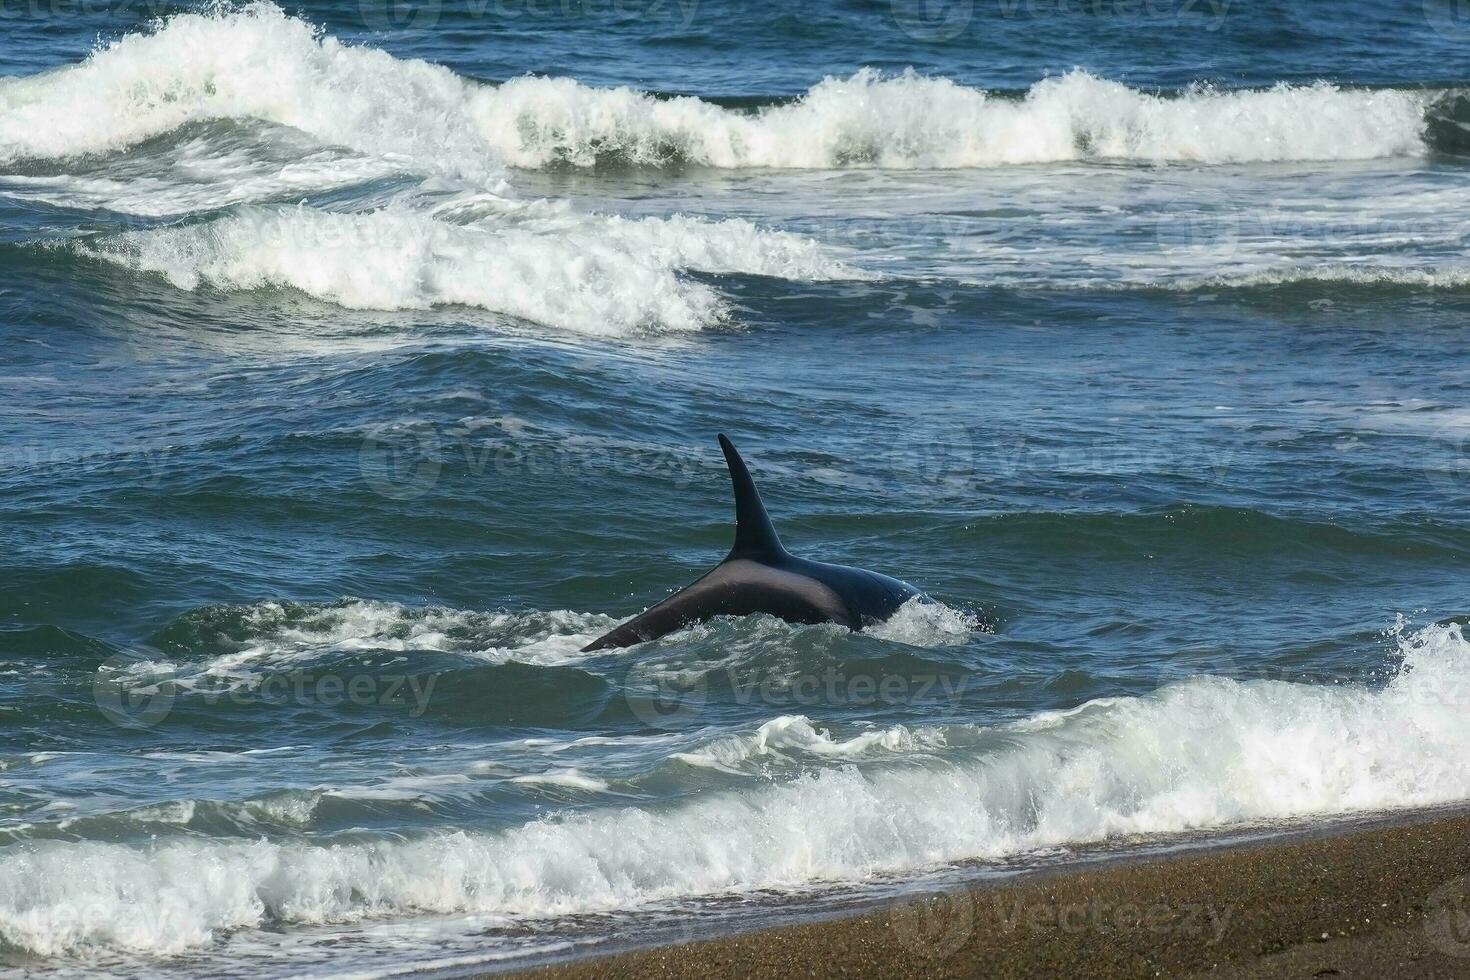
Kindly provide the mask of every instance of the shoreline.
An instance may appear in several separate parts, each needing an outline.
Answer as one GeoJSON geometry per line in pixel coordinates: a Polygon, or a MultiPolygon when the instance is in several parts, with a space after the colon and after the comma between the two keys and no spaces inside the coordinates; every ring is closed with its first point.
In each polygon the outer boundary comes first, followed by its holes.
{"type": "Polygon", "coordinates": [[[612,952],[479,974],[503,980],[592,980],[605,977],[694,978],[733,976],[829,978],[985,977],[989,978],[1186,976],[1255,977],[1470,978],[1470,813],[1422,811],[1381,822],[1356,823],[1204,849],[1108,859],[1029,872],[1014,878],[919,896],[837,915],[678,944],[612,952]]]}

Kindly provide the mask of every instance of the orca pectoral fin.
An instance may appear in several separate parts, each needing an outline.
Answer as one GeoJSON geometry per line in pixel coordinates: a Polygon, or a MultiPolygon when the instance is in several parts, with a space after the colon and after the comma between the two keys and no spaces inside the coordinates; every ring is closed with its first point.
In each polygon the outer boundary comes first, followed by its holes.
{"type": "Polygon", "coordinates": [[[617,627],[583,647],[580,652],[587,653],[606,649],[623,648],[635,645],[648,639],[639,634],[636,627],[638,616],[633,619],[617,627]]]}
{"type": "Polygon", "coordinates": [[[584,647],[581,652],[589,652],[612,648],[623,648],[657,639],[701,619],[698,600],[701,589],[707,587],[709,582],[720,579],[721,568],[717,566],[699,579],[669,596],[613,629],[584,647]]]}

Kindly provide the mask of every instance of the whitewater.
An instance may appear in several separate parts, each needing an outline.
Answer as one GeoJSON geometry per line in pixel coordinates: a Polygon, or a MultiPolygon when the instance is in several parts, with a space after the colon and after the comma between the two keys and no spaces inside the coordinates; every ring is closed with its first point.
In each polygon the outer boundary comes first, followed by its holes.
{"type": "Polygon", "coordinates": [[[440,67],[342,43],[269,3],[227,14],[174,16],[152,33],[119,39],[79,65],[0,86],[0,144],[7,158],[52,159],[116,151],[205,120],[264,120],[422,172],[478,180],[494,188],[508,167],[591,166],[600,160],[650,166],[684,162],[719,168],[963,168],[1088,159],[1231,162],[1361,159],[1423,153],[1426,107],[1441,93],[1344,89],[1333,84],[1280,85],[1264,91],[1220,92],[1201,87],[1169,98],[1075,71],[1039,82],[1018,98],[1009,98],[908,71],[889,76],[866,68],[847,78],[827,78],[790,104],[734,112],[692,97],[658,98],[630,88],[597,89],[566,78],[521,77],[496,85],[475,83],[440,67]]]}
{"type": "MultiPolygon", "coordinates": [[[[413,801],[470,796],[508,778],[517,785],[548,784],[587,793],[595,805],[495,832],[424,830],[407,839],[357,835],[314,841],[200,840],[202,800],[179,800],[120,813],[115,819],[154,829],[149,841],[132,844],[55,841],[28,825],[32,844],[0,865],[0,935],[10,944],[47,956],[100,948],[166,955],[207,948],[234,930],[354,922],[391,915],[471,913],[503,920],[551,918],[755,890],[806,890],[963,862],[986,861],[1140,835],[1175,834],[1288,819],[1441,804],[1470,797],[1470,777],[1462,763],[1470,745],[1464,705],[1470,694],[1470,647],[1459,627],[1430,627],[1401,636],[1401,661],[1386,683],[1313,684],[1206,677],[1165,684],[1152,696],[1103,699],[997,726],[949,725],[912,729],[904,725],[842,737],[805,716],[780,716],[744,733],[665,740],[646,764],[671,779],[687,766],[730,774],[730,786],[693,801],[655,808],[618,803],[635,777],[566,766],[510,777],[471,770],[389,781],[348,797],[413,801]]],[[[302,655],[388,632],[390,620],[440,631],[453,615],[441,610],[428,618],[369,604],[350,606],[258,641],[252,660],[289,639],[302,655]]],[[[268,800],[242,801],[231,808],[273,816],[276,826],[309,827],[322,797],[344,792],[319,786],[295,792],[290,810],[268,800]]],[[[558,626],[580,641],[602,624],[562,618],[558,626]]],[[[534,746],[542,762],[577,746],[544,741],[534,746]]],[[[437,646],[416,635],[413,648],[437,646]]]]}
{"type": "MultiPolygon", "coordinates": [[[[1089,161],[1207,164],[1365,160],[1426,155],[1428,116],[1446,93],[1283,84],[1257,91],[1190,90],[1158,95],[1076,70],[1038,82],[1021,94],[992,93],[910,71],[886,74],[870,69],[822,80],[792,102],[734,111],[693,97],[662,98],[629,88],[594,88],[569,78],[517,77],[496,85],[465,78],[443,67],[346,43],[268,3],[232,11],[178,15],[105,45],[78,65],[0,82],[0,159],[26,169],[5,182],[19,195],[59,206],[96,206],[154,221],[137,232],[76,240],[76,253],[158,275],[179,290],[293,290],[348,309],[409,310],[458,305],[590,336],[693,331],[730,322],[728,301],[702,274],[773,277],[798,282],[893,276],[885,255],[859,255],[829,227],[799,235],[746,221],[570,212],[561,200],[527,199],[515,190],[517,172],[564,168],[697,166],[727,170],[968,169],[1089,161]],[[345,212],[295,204],[303,194],[368,188],[345,212]],[[119,181],[106,170],[124,164],[139,176],[119,181]]],[[[1134,259],[1106,277],[1129,283],[1134,259]]],[[[944,265],[909,275],[948,274],[944,265]]],[[[986,273],[1008,282],[1010,269],[986,273]]],[[[1157,284],[1156,269],[1139,284],[1157,284]]]]}

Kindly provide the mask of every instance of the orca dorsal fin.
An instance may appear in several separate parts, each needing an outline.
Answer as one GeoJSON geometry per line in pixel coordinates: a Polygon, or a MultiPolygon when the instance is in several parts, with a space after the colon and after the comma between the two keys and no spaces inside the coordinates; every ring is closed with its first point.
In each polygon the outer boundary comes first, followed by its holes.
{"type": "Polygon", "coordinates": [[[731,476],[736,512],[736,536],[730,557],[754,558],[784,556],[786,552],[767,513],[759,493],[745,463],[731,441],[721,433],[718,437],[731,476]]]}

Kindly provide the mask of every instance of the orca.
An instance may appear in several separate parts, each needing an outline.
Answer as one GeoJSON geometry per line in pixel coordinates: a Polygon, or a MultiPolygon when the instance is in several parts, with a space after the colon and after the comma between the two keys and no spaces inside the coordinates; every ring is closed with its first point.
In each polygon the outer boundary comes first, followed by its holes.
{"type": "Polygon", "coordinates": [[[584,647],[583,652],[626,647],[653,640],[685,627],[717,617],[764,613],[797,624],[836,623],[854,630],[886,620],[910,599],[931,600],[907,582],[864,569],[814,561],[794,556],[782,545],[744,461],[730,440],[721,433],[718,438],[728,467],[734,492],[736,519],[735,542],[730,552],[717,566],[696,581],[584,647]]]}

